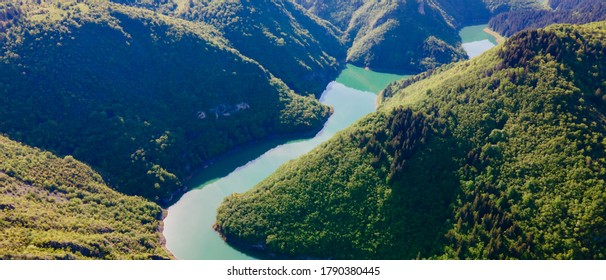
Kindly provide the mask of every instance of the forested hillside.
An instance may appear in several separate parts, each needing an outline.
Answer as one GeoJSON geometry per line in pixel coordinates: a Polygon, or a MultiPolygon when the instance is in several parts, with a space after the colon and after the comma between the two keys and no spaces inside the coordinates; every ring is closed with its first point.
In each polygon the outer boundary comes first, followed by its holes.
{"type": "Polygon", "coordinates": [[[129,197],[112,190],[106,186],[102,178],[89,167],[75,160],[70,156],[59,158],[50,153],[27,147],[0,136],[0,259],[162,259],[169,258],[168,252],[161,248],[158,227],[162,212],[159,206],[139,197],[129,197]]]}
{"type": "Polygon", "coordinates": [[[112,0],[112,1],[151,9],[172,16],[196,22],[205,22],[217,28],[229,40],[228,44],[246,56],[257,61],[298,93],[305,95],[311,94],[319,97],[328,82],[335,78],[339,70],[339,60],[345,56],[345,47],[339,39],[341,35],[338,29],[297,7],[289,0],[233,0],[229,1],[207,0],[188,1],[174,0],[112,0]]]}
{"type": "Polygon", "coordinates": [[[444,19],[437,6],[415,1],[376,1],[363,6],[352,17],[347,33],[352,42],[352,46],[348,51],[347,60],[356,65],[395,71],[417,72],[433,68],[440,65],[463,59],[465,55],[460,45],[458,36],[455,27],[444,19]]]}
{"type": "Polygon", "coordinates": [[[580,24],[606,20],[606,1],[600,0],[549,0],[547,6],[536,9],[508,12],[500,14],[491,19],[489,24],[490,28],[505,36],[510,36],[522,30],[541,28],[556,23],[567,23],[580,24]]]}
{"type": "Polygon", "coordinates": [[[344,32],[343,38],[350,46],[347,55],[347,61],[358,66],[390,71],[416,73],[455,61],[462,60],[466,56],[460,45],[460,40],[457,29],[465,25],[485,23],[494,14],[506,11],[524,9],[538,6],[538,0],[470,0],[402,1],[390,0],[386,1],[368,0],[349,1],[335,0],[326,1],[306,0],[294,0],[309,11],[332,23],[344,32]]]}
{"type": "Polygon", "coordinates": [[[169,202],[184,189],[182,183],[187,175],[210,159],[238,145],[279,133],[301,132],[319,129],[330,113],[330,109],[322,105],[313,97],[297,95],[282,82],[256,62],[228,46],[227,40],[212,26],[175,19],[146,10],[99,1],[80,3],[73,1],[50,1],[55,3],[31,4],[3,4],[3,24],[0,65],[0,131],[15,140],[51,151],[61,156],[70,155],[89,164],[101,173],[111,186],[126,194],[136,194],[164,204],[169,202]]]}
{"type": "Polygon", "coordinates": [[[344,33],[344,40],[349,42],[350,47],[347,54],[347,61],[358,66],[391,71],[404,72],[416,72],[434,67],[438,65],[462,59],[465,55],[459,44],[459,38],[455,31],[456,27],[448,21],[439,6],[432,2],[419,1],[376,1],[372,0],[358,1],[319,1],[297,0],[303,7],[338,26],[344,33]]]}
{"type": "Polygon", "coordinates": [[[13,26],[20,16],[21,12],[18,7],[9,3],[0,3],[0,43],[6,39],[6,32],[9,28],[13,26]]]}
{"type": "Polygon", "coordinates": [[[230,149],[274,136],[310,134],[319,130],[332,112],[316,99],[346,62],[383,71],[417,73],[428,70],[408,80],[393,83],[379,95],[379,109],[303,157],[288,163],[247,193],[230,195],[219,208],[215,228],[233,245],[259,249],[271,257],[341,259],[606,259],[606,21],[578,26],[560,25],[529,31],[556,22],[581,23],[606,19],[606,2],[585,0],[130,0],[21,0],[0,2],[0,259],[170,259],[159,234],[163,206],[168,206],[187,190],[187,180],[230,149]],[[512,38],[480,57],[466,62],[458,31],[464,25],[483,23],[493,16],[489,27],[512,38]]]}
{"type": "Polygon", "coordinates": [[[249,192],[228,197],[219,208],[216,227],[228,241],[239,246],[252,246],[274,256],[300,258],[377,259],[447,258],[456,259],[606,259],[606,167],[606,56],[606,21],[581,26],[561,25],[517,34],[501,45],[473,60],[450,65],[389,86],[382,94],[382,102],[378,111],[368,116],[303,157],[285,165],[249,192]]]}

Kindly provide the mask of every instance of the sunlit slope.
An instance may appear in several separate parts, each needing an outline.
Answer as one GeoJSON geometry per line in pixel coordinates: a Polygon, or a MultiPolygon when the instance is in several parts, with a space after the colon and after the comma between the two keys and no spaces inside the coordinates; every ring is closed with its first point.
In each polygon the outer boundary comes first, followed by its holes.
{"type": "Polygon", "coordinates": [[[437,0],[427,1],[375,0],[358,0],[354,1],[338,0],[293,0],[310,12],[330,22],[343,31],[343,38],[348,45],[347,62],[363,67],[385,71],[396,72],[417,73],[466,58],[465,52],[461,48],[458,31],[462,26],[486,23],[490,17],[501,12],[539,7],[542,0],[437,0]]]}
{"type": "Polygon", "coordinates": [[[502,45],[473,60],[444,67],[392,85],[383,92],[382,103],[377,113],[370,115],[302,158],[288,163],[249,192],[228,197],[219,209],[216,227],[229,241],[240,246],[260,248],[272,255],[300,258],[372,259],[449,258],[474,259],[605,259],[606,209],[605,177],[606,87],[606,22],[581,26],[561,25],[515,35],[502,45]]]}
{"type": "Polygon", "coordinates": [[[227,40],[212,26],[175,19],[146,10],[99,1],[80,3],[73,1],[61,1],[57,4],[31,4],[2,6],[14,10],[10,27],[2,31],[0,78],[0,131],[21,142],[52,151],[59,155],[70,155],[89,164],[101,173],[111,186],[124,193],[141,195],[165,205],[183,191],[182,180],[210,159],[238,145],[279,133],[303,132],[319,129],[329,114],[329,109],[312,97],[298,95],[255,61],[242,55],[227,44],[227,40]]]}
{"type": "Polygon", "coordinates": [[[27,147],[0,135],[0,259],[155,259],[168,258],[169,254],[161,247],[158,226],[162,213],[160,207],[140,197],[128,197],[110,189],[98,174],[89,167],[71,157],[59,158],[50,153],[27,147]]]}

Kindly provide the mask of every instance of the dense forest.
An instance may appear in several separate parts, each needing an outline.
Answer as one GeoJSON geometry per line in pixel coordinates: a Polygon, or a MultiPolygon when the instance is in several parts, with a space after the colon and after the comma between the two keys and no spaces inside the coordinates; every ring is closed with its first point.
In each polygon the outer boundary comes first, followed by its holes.
{"type": "MultiPolygon", "coordinates": [[[[302,6],[286,0],[232,1],[114,0],[55,0],[33,1],[26,0],[0,4],[0,89],[5,93],[0,96],[0,132],[29,145],[49,150],[61,156],[71,155],[89,164],[103,175],[110,185],[127,194],[137,194],[166,205],[184,190],[183,182],[192,171],[233,147],[279,133],[315,131],[331,113],[315,99],[339,70],[342,59],[365,66],[415,72],[465,58],[455,29],[469,15],[482,14],[509,1],[498,1],[483,8],[463,9],[470,0],[429,2],[405,1],[368,1],[352,3],[352,10],[344,10],[342,18],[350,18],[347,27],[327,22],[309,13],[319,4],[309,1],[302,6]],[[444,6],[454,14],[448,17],[444,6]]],[[[345,6],[337,0],[331,8],[345,6]]]]}
{"type": "Polygon", "coordinates": [[[89,167],[70,156],[60,158],[50,153],[24,146],[0,135],[0,259],[168,259],[170,255],[161,247],[158,229],[162,211],[159,206],[140,197],[130,197],[119,193],[109,188],[98,174],[89,167]]]}
{"type": "Polygon", "coordinates": [[[606,20],[606,2],[602,0],[548,0],[547,9],[543,7],[528,10],[507,12],[499,14],[490,20],[489,25],[491,29],[505,36],[510,36],[520,31],[527,29],[534,29],[544,27],[556,23],[566,23],[581,24],[598,21],[606,20]]]}
{"type": "Polygon", "coordinates": [[[332,0],[327,1],[309,0],[294,0],[309,11],[330,22],[343,31],[343,39],[349,46],[346,61],[358,66],[394,72],[416,73],[466,58],[465,54],[461,47],[458,29],[465,25],[486,23],[491,16],[500,12],[538,7],[538,0],[449,0],[427,1],[394,1],[360,0],[354,1],[332,0]]]}
{"type": "Polygon", "coordinates": [[[204,22],[215,27],[222,32],[223,36],[229,40],[228,44],[246,56],[257,61],[299,94],[306,95],[310,94],[318,96],[322,93],[327,83],[334,79],[340,68],[339,59],[345,55],[345,47],[339,38],[341,33],[331,25],[312,16],[296,6],[289,0],[243,0],[221,1],[204,0],[192,1],[168,0],[157,1],[145,0],[112,0],[112,1],[151,9],[170,16],[196,22],[204,22]]]}
{"type": "Polygon", "coordinates": [[[285,165],[250,191],[228,197],[218,210],[216,229],[232,244],[261,248],[269,255],[294,258],[367,259],[521,259],[606,259],[606,191],[606,117],[606,56],[606,21],[581,26],[563,25],[519,33],[476,59],[445,66],[407,81],[396,82],[383,91],[379,110],[356,123],[310,153],[285,165]]]}
{"type": "Polygon", "coordinates": [[[242,145],[277,136],[308,135],[319,130],[333,111],[317,99],[346,63],[395,72],[421,73],[409,80],[393,83],[379,95],[379,109],[300,159],[288,163],[249,192],[228,197],[218,211],[216,229],[231,243],[259,248],[273,257],[363,259],[459,258],[494,259],[565,259],[606,258],[606,195],[603,191],[606,177],[606,82],[606,22],[578,26],[562,25],[529,31],[556,22],[580,23],[606,19],[605,1],[553,0],[243,0],[16,0],[0,2],[0,259],[164,259],[173,257],[162,247],[161,226],[162,210],[186,191],[188,179],[228,151],[242,145]],[[457,31],[463,26],[488,21],[493,29],[512,38],[475,60],[467,61],[457,31]]]}
{"type": "Polygon", "coordinates": [[[101,173],[110,185],[123,193],[140,195],[162,204],[168,204],[174,196],[184,190],[182,182],[193,170],[219,154],[235,146],[275,134],[307,131],[319,129],[330,113],[330,108],[322,105],[312,96],[297,95],[291,89],[256,62],[229,47],[219,31],[205,23],[194,23],[158,15],[150,11],[104,2],[77,3],[73,1],[61,1],[56,4],[12,6],[8,11],[22,10],[18,22],[4,31],[0,55],[0,131],[15,140],[62,155],[70,155],[89,164],[101,173]]]}
{"type": "Polygon", "coordinates": [[[381,1],[369,0],[349,2],[340,0],[321,1],[297,0],[297,2],[310,11],[334,24],[343,32],[343,40],[347,42],[350,47],[347,53],[347,61],[361,67],[410,73],[425,70],[443,64],[463,59],[465,55],[459,44],[459,39],[455,27],[445,19],[440,7],[435,4],[415,1],[381,1]]]}

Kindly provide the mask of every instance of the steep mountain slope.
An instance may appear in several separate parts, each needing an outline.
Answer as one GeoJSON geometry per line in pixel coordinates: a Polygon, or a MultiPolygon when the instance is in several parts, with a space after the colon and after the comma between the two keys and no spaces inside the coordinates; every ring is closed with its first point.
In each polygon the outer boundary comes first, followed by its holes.
{"type": "Polygon", "coordinates": [[[494,14],[505,12],[512,10],[524,10],[535,9],[539,8],[544,5],[545,0],[482,0],[485,4],[488,9],[494,14]]]}
{"type": "Polygon", "coordinates": [[[479,259],[602,259],[606,258],[606,121],[606,21],[582,26],[560,25],[538,30],[519,33],[500,46],[473,60],[450,65],[394,84],[384,91],[381,105],[377,113],[370,115],[302,158],[288,163],[249,192],[228,197],[219,209],[216,227],[231,243],[265,249],[269,253],[292,257],[352,259],[468,258],[479,259]]]}
{"type": "Polygon", "coordinates": [[[169,258],[168,253],[161,248],[160,237],[157,231],[162,213],[160,207],[140,197],[130,197],[120,194],[106,186],[101,177],[89,167],[75,160],[71,157],[59,158],[50,153],[27,147],[0,136],[0,259],[148,259],[169,258]]]}
{"type": "Polygon", "coordinates": [[[177,20],[148,11],[100,1],[77,3],[73,1],[61,1],[57,4],[27,4],[19,8],[25,10],[17,23],[3,32],[5,38],[0,49],[0,131],[21,142],[52,151],[61,156],[70,155],[89,164],[103,175],[111,186],[124,193],[141,195],[161,203],[169,203],[175,194],[183,191],[182,181],[194,169],[213,157],[235,146],[278,133],[309,131],[319,128],[331,111],[313,98],[296,94],[256,62],[227,46],[227,42],[216,29],[205,24],[177,20]]]}
{"type": "Polygon", "coordinates": [[[505,36],[510,36],[524,29],[534,29],[544,27],[556,23],[567,23],[580,24],[606,20],[606,1],[584,0],[549,0],[546,6],[542,6],[537,8],[521,11],[506,12],[498,15],[491,19],[489,23],[490,28],[505,36]]]}
{"type": "Polygon", "coordinates": [[[347,60],[353,64],[372,68],[416,72],[433,68],[439,65],[462,59],[465,55],[458,42],[460,41],[454,26],[445,20],[438,6],[432,3],[412,1],[371,1],[359,9],[353,16],[346,32],[352,40],[352,46],[348,51],[347,60]]]}
{"type": "Polygon", "coordinates": [[[465,56],[458,43],[459,39],[453,24],[446,19],[445,15],[439,6],[432,1],[377,1],[373,0],[359,1],[319,1],[297,0],[296,2],[321,17],[333,23],[344,31],[344,39],[350,42],[350,47],[347,54],[347,61],[358,66],[394,71],[416,72],[461,59],[465,56]]]}
{"type": "Polygon", "coordinates": [[[115,2],[144,7],[155,10],[171,16],[182,18],[191,21],[205,22],[216,27],[229,40],[228,44],[238,50],[243,54],[257,61],[297,92],[304,95],[312,94],[318,96],[322,93],[327,83],[337,76],[339,68],[339,60],[345,56],[345,48],[338,38],[342,35],[338,30],[329,24],[311,15],[288,0],[233,0],[227,1],[211,0],[191,1],[169,0],[158,1],[134,0],[111,0],[115,2]]]}
{"type": "Polygon", "coordinates": [[[355,0],[351,1],[341,0],[327,0],[323,1],[313,0],[295,0],[295,2],[314,14],[323,19],[327,20],[332,23],[341,30],[347,30],[354,13],[364,5],[370,1],[366,0],[355,0]]]}
{"type": "Polygon", "coordinates": [[[497,6],[486,0],[434,0],[442,9],[445,13],[447,18],[451,18],[457,28],[468,25],[483,24],[489,20],[490,16],[494,14],[495,10],[502,9],[510,10],[511,9],[516,9],[505,4],[512,1],[500,1],[504,2],[497,6]]]}
{"type": "Polygon", "coordinates": [[[332,23],[344,32],[344,39],[351,43],[346,60],[358,66],[393,71],[418,72],[465,58],[465,54],[461,48],[457,29],[465,25],[484,23],[493,15],[500,12],[540,6],[537,0],[425,0],[415,1],[393,0],[386,1],[368,0],[349,1],[335,0],[324,1],[310,0],[293,0],[309,11],[332,23]]]}

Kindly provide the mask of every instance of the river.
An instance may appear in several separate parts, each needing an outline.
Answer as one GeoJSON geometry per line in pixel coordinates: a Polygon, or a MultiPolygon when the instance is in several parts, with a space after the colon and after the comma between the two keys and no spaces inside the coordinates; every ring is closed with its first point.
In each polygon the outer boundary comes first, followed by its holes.
{"type": "MultiPolygon", "coordinates": [[[[167,248],[179,259],[213,260],[230,259],[246,260],[256,258],[229,246],[212,228],[216,215],[216,210],[225,197],[235,192],[245,192],[270,175],[281,165],[306,153],[328,139],[338,131],[347,127],[362,117],[375,110],[376,94],[391,82],[407,76],[374,72],[348,64],[336,81],[330,83],[320,98],[321,103],[334,107],[334,113],[324,125],[323,129],[313,138],[280,143],[279,139],[245,148],[226,156],[195,176],[190,183],[193,188],[172,206],[168,208],[168,215],[164,221],[164,233],[167,248]]],[[[479,33],[492,37],[483,32],[484,25],[461,30],[464,45],[469,47],[465,49],[475,55],[488,49],[486,43],[471,45],[467,44],[491,39],[479,33]]]]}
{"type": "Polygon", "coordinates": [[[220,160],[196,177],[191,182],[195,188],[184,195],[181,199],[168,209],[168,215],[164,221],[164,233],[167,248],[179,259],[253,259],[255,258],[233,248],[223,241],[212,228],[216,215],[216,209],[225,197],[235,192],[245,192],[275,171],[280,165],[305,153],[327,140],[338,131],[347,127],[360,118],[375,110],[376,93],[390,82],[400,79],[405,76],[378,73],[349,65],[335,81],[330,83],[320,98],[321,102],[334,108],[334,112],[317,135],[310,139],[292,141],[269,148],[267,143],[246,148],[220,160]],[[269,149],[258,157],[247,162],[251,156],[264,149],[269,149]],[[228,175],[214,179],[207,174],[219,174],[223,172],[228,175]],[[230,171],[226,169],[233,167],[233,162],[244,164],[230,171]]]}
{"type": "Polygon", "coordinates": [[[481,25],[469,26],[462,28],[459,33],[463,43],[462,46],[467,53],[470,58],[478,56],[489,49],[498,44],[495,37],[483,31],[488,26],[485,24],[481,25]]]}

